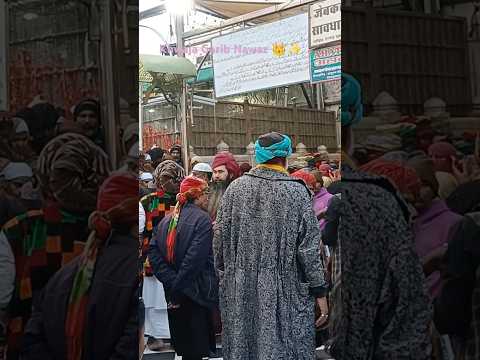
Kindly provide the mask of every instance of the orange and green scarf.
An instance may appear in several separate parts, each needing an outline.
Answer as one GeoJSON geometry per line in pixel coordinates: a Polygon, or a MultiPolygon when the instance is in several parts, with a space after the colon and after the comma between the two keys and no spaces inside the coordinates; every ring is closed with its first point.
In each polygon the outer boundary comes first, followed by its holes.
{"type": "MultiPolygon", "coordinates": [[[[65,325],[65,329],[67,349],[67,360],[81,360],[83,355],[83,349],[84,335],[87,318],[87,312],[91,286],[93,281],[97,259],[100,249],[104,248],[110,236],[112,229],[112,223],[130,225],[138,222],[138,215],[136,211],[138,204],[138,200],[135,196],[126,199],[119,204],[110,208],[107,212],[97,211],[92,213],[89,219],[89,228],[93,230],[90,234],[83,252],[79,261],[79,266],[74,279],[68,305],[65,325]]],[[[109,194],[105,189],[106,196],[109,194]]]]}
{"type": "Polygon", "coordinates": [[[206,189],[209,185],[203,180],[193,176],[189,176],[183,180],[180,186],[180,191],[177,197],[177,202],[173,211],[168,228],[166,242],[167,254],[166,261],[173,264],[178,221],[181,211],[183,207],[187,202],[189,200],[198,198],[206,189]]]}
{"type": "Polygon", "coordinates": [[[95,238],[91,236],[84,250],[84,253],[80,262],[79,268],[74,279],[73,287],[70,296],[67,312],[66,323],[65,325],[67,349],[67,360],[81,360],[83,349],[83,333],[87,316],[87,308],[90,288],[93,278],[94,271],[98,253],[98,247],[96,244],[95,238]]]}

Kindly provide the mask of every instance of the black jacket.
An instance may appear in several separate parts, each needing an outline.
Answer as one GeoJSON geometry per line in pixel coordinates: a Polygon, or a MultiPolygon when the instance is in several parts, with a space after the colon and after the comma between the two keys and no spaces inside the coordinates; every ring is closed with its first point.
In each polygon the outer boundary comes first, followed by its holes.
{"type": "MultiPolygon", "coordinates": [[[[83,360],[126,359],[138,359],[138,274],[137,270],[138,252],[138,241],[135,237],[113,233],[106,246],[99,255],[90,292],[87,313],[83,360]]],[[[79,263],[78,258],[56,273],[46,286],[41,296],[35,303],[32,316],[27,325],[24,337],[23,359],[30,360],[66,360],[65,322],[70,294],[79,263]]]]}
{"type": "Polygon", "coordinates": [[[163,284],[166,292],[167,299],[174,301],[176,296],[185,295],[198,304],[206,307],[213,308],[218,304],[218,281],[215,273],[212,247],[213,235],[211,220],[207,212],[192,203],[187,203],[181,211],[177,227],[177,234],[174,259],[174,264],[166,262],[166,239],[171,215],[165,217],[159,224],[155,230],[151,241],[148,255],[155,275],[163,284]]]}
{"type": "Polygon", "coordinates": [[[457,232],[448,245],[448,249],[445,258],[445,268],[442,274],[443,286],[440,294],[435,301],[434,308],[434,319],[437,330],[442,334],[454,334],[465,337],[470,325],[472,314],[472,294],[476,280],[476,273],[480,265],[480,225],[471,217],[467,215],[463,219],[457,232]]]}

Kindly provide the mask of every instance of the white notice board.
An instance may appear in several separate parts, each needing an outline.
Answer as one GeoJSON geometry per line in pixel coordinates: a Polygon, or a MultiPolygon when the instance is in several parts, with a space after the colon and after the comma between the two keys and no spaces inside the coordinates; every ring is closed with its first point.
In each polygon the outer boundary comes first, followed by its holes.
{"type": "Polygon", "coordinates": [[[334,42],[341,41],[341,0],[323,0],[310,5],[310,37],[309,35],[310,43],[310,48],[313,48],[334,42]]]}
{"type": "Polygon", "coordinates": [[[8,46],[7,37],[8,30],[7,19],[7,6],[6,1],[0,0],[0,62],[0,111],[8,111],[8,79],[7,56],[7,50],[8,46]]]}
{"type": "Polygon", "coordinates": [[[308,21],[308,13],[298,15],[271,23],[243,30],[212,39],[211,44],[211,50],[213,58],[215,93],[216,98],[253,91],[309,81],[308,21]]]}

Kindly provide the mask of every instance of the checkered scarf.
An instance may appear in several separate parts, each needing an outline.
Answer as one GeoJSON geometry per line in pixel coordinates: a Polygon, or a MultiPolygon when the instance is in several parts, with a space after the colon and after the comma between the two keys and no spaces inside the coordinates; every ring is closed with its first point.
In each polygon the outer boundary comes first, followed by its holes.
{"type": "Polygon", "coordinates": [[[32,210],[18,215],[7,222],[2,229],[8,240],[15,258],[16,270],[15,291],[12,298],[9,311],[10,315],[7,335],[10,352],[14,354],[20,350],[24,329],[31,315],[33,293],[35,289],[40,289],[45,286],[52,274],[59,270],[82,253],[85,243],[87,223],[87,218],[69,213],[58,208],[57,204],[48,204],[44,209],[32,210]],[[38,275],[32,277],[32,273],[38,275]]]}

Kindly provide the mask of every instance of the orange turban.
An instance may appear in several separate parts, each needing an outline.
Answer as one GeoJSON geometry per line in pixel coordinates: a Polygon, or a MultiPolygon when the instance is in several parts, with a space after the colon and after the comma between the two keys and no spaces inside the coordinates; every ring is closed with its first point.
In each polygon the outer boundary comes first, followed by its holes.
{"type": "Polygon", "coordinates": [[[316,183],[316,179],[314,175],[307,171],[303,170],[299,170],[291,174],[291,176],[303,180],[309,188],[314,188],[316,183]]]}
{"type": "Polygon", "coordinates": [[[369,173],[386,177],[395,185],[400,192],[405,194],[409,193],[416,194],[419,192],[421,185],[421,181],[416,172],[413,168],[403,165],[399,162],[389,161],[380,158],[372,161],[360,167],[360,170],[369,173]]]}
{"type": "Polygon", "coordinates": [[[207,182],[202,179],[198,178],[194,176],[188,176],[181,182],[180,187],[180,191],[177,196],[177,200],[183,205],[187,200],[192,199],[197,199],[200,195],[208,186],[207,182]]]}

